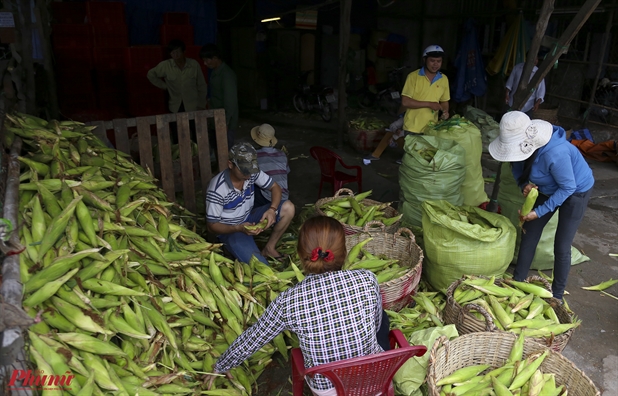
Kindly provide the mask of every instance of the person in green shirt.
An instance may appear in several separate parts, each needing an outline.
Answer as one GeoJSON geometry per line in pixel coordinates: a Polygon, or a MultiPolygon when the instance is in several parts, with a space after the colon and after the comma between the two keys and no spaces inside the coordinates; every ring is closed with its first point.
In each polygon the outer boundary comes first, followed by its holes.
{"type": "Polygon", "coordinates": [[[210,69],[208,92],[209,98],[209,108],[214,109],[222,108],[225,109],[227,130],[228,148],[232,148],[234,141],[235,133],[238,127],[239,112],[237,94],[237,80],[235,72],[222,60],[218,48],[215,44],[205,44],[200,51],[200,56],[203,60],[205,65],[210,69]]]}
{"type": "Polygon", "coordinates": [[[172,40],[168,45],[168,49],[171,59],[164,60],[148,72],[147,77],[152,84],[168,92],[169,96],[168,108],[171,113],[175,113],[188,111],[205,110],[207,89],[205,79],[200,66],[196,60],[185,57],[185,44],[180,40],[172,40]]]}

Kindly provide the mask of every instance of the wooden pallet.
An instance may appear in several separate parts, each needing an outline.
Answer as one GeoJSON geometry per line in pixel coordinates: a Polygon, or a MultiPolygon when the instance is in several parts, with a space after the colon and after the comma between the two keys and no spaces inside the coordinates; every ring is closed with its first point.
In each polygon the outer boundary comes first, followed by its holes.
{"type": "Polygon", "coordinates": [[[214,118],[216,142],[216,151],[219,173],[227,167],[228,159],[227,132],[224,109],[216,109],[181,113],[122,119],[115,119],[111,121],[95,121],[87,124],[97,126],[93,133],[100,137],[106,136],[106,130],[113,130],[117,149],[126,153],[130,154],[130,142],[128,132],[128,127],[137,127],[137,131],[139,147],[139,164],[155,174],[152,150],[151,126],[155,124],[160,157],[161,174],[160,183],[169,201],[175,202],[175,181],[173,167],[169,126],[171,122],[177,122],[178,141],[180,150],[180,163],[182,175],[182,190],[184,198],[184,206],[191,212],[196,213],[196,202],[194,174],[190,135],[189,120],[195,120],[195,129],[198,148],[199,172],[202,189],[206,189],[212,177],[210,151],[211,146],[208,135],[208,118],[214,118]]]}

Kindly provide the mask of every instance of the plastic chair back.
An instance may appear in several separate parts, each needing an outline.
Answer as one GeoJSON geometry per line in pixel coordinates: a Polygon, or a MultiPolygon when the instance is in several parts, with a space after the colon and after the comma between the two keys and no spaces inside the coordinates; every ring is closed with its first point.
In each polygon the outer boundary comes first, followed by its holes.
{"type": "Polygon", "coordinates": [[[341,159],[337,154],[323,147],[316,146],[310,148],[310,152],[313,158],[317,160],[320,168],[321,174],[326,177],[330,178],[334,177],[335,171],[336,162],[341,159]]]}
{"type": "Polygon", "coordinates": [[[333,196],[344,184],[353,183],[358,183],[358,193],[362,192],[362,169],[358,166],[351,166],[344,163],[341,157],[332,151],[326,148],[318,146],[310,147],[310,153],[318,162],[321,171],[321,175],[318,194],[318,198],[321,196],[322,188],[324,182],[331,183],[333,186],[333,196]],[[342,167],[346,169],[355,171],[355,175],[336,170],[336,165],[338,161],[342,167]]]}
{"type": "Polygon", "coordinates": [[[389,335],[392,347],[396,344],[403,345],[399,348],[393,349],[381,353],[329,363],[304,369],[302,353],[297,347],[292,352],[294,396],[303,396],[304,376],[312,376],[316,374],[320,374],[328,378],[333,384],[339,396],[362,396],[393,395],[392,379],[399,368],[411,357],[424,355],[427,349],[425,346],[410,346],[399,330],[392,330],[389,335]]]}

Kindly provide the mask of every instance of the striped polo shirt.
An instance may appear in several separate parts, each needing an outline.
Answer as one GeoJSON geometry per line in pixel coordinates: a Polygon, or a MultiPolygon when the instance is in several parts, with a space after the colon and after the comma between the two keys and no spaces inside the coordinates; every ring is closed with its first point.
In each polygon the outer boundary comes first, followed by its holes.
{"type": "MultiPolygon", "coordinates": [[[[288,200],[289,195],[288,184],[288,180],[287,176],[290,171],[287,156],[284,152],[278,149],[270,147],[263,147],[257,150],[257,159],[260,170],[264,172],[272,178],[282,189],[282,201],[288,200]]],[[[268,201],[272,201],[270,190],[263,190],[262,194],[268,201]]]]}
{"type": "Polygon", "coordinates": [[[256,174],[252,175],[250,179],[244,182],[242,191],[235,188],[232,182],[229,169],[225,169],[224,171],[218,174],[210,181],[207,192],[206,199],[206,218],[208,223],[220,223],[234,225],[243,223],[249,215],[254,205],[254,185],[258,186],[264,190],[269,189],[273,183],[273,179],[262,171],[256,174]]]}

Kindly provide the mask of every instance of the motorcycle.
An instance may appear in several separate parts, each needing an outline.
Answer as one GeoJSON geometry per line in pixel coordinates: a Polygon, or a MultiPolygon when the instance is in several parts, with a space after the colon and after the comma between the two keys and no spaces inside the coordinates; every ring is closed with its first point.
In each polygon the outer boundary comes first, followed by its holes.
{"type": "Polygon", "coordinates": [[[323,120],[326,122],[331,122],[334,104],[338,101],[333,88],[329,87],[316,87],[318,86],[308,84],[308,77],[312,70],[310,70],[303,73],[300,77],[299,84],[293,99],[293,105],[297,112],[302,113],[314,111],[318,112],[323,120]]]}
{"type": "Polygon", "coordinates": [[[600,81],[595,93],[594,99],[594,103],[591,108],[592,114],[605,123],[609,123],[611,119],[616,113],[606,108],[607,107],[618,109],[618,82],[605,78],[600,81]],[[593,106],[595,103],[604,107],[593,106]]]}
{"type": "Polygon", "coordinates": [[[377,107],[385,111],[390,115],[396,116],[401,105],[401,98],[400,93],[403,88],[402,83],[403,77],[402,79],[403,70],[408,69],[407,65],[402,67],[393,69],[388,74],[388,82],[376,85],[377,90],[373,92],[367,88],[359,99],[359,106],[362,108],[366,108],[377,107]]]}

